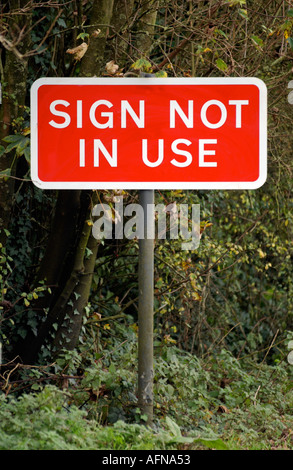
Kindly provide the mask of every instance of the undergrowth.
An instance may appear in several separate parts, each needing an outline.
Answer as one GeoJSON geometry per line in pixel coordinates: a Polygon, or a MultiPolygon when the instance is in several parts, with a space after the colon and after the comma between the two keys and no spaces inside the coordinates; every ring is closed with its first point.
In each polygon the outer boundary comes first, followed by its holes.
{"type": "Polygon", "coordinates": [[[226,349],[200,359],[173,346],[157,342],[155,347],[154,410],[154,426],[150,428],[141,424],[146,417],[140,415],[136,395],[136,329],[128,329],[125,340],[120,336],[120,343],[107,350],[98,352],[91,358],[83,352],[65,352],[45,376],[55,378],[55,383],[44,385],[44,369],[22,370],[23,380],[32,379],[29,391],[19,392],[14,384],[14,392],[0,395],[0,449],[52,449],[106,449],[117,450],[156,449],[261,449],[293,449],[293,415],[292,367],[285,359],[271,364],[257,363],[250,359],[237,360],[226,349]],[[63,383],[63,390],[57,386],[56,377],[63,383]]]}

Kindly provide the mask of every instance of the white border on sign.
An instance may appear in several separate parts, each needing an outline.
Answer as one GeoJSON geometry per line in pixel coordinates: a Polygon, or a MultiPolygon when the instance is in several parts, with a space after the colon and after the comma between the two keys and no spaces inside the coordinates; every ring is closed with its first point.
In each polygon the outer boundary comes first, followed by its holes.
{"type": "Polygon", "coordinates": [[[202,78],[194,78],[190,77],[178,78],[89,78],[78,77],[74,78],[61,77],[63,78],[46,78],[37,79],[32,85],[31,90],[31,178],[33,183],[38,187],[42,189],[125,189],[133,190],[142,189],[156,189],[160,190],[181,189],[191,190],[236,189],[240,190],[249,189],[256,189],[260,187],[265,183],[267,176],[267,89],[265,83],[260,79],[253,77],[246,77],[218,78],[214,77],[202,78]],[[82,181],[78,182],[45,182],[39,179],[38,174],[38,90],[40,86],[47,85],[132,85],[136,86],[147,85],[188,85],[186,84],[199,85],[241,85],[246,84],[258,86],[260,99],[259,109],[259,177],[256,181],[240,182],[171,182],[100,182],[86,182],[82,181]]]}

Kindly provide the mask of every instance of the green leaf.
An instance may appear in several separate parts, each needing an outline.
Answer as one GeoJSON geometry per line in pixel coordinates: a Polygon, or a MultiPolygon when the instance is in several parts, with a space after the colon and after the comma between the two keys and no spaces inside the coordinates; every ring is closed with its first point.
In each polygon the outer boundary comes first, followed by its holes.
{"type": "Polygon", "coordinates": [[[289,37],[287,39],[289,45],[292,50],[293,50],[293,38],[289,37]]]}
{"type": "Polygon", "coordinates": [[[84,40],[88,38],[89,36],[89,34],[84,32],[80,33],[77,37],[77,39],[81,39],[84,40]]]}
{"type": "Polygon", "coordinates": [[[228,39],[228,37],[224,31],[220,29],[216,28],[215,30],[215,34],[216,33],[224,37],[226,38],[224,39],[228,39]]]}
{"type": "Polygon", "coordinates": [[[200,442],[207,447],[210,448],[217,450],[227,450],[229,449],[227,445],[220,439],[201,439],[201,438],[197,441],[200,442]]]}
{"type": "Polygon", "coordinates": [[[14,135],[9,135],[3,138],[2,140],[8,143],[18,143],[22,138],[22,136],[18,134],[12,134],[14,135]]]}
{"type": "Polygon", "coordinates": [[[293,17],[293,9],[289,9],[287,13],[287,16],[293,17]]]}
{"type": "Polygon", "coordinates": [[[178,425],[172,420],[167,416],[166,418],[166,422],[170,431],[173,435],[177,437],[181,437],[181,431],[178,425]]]}
{"type": "Polygon", "coordinates": [[[252,35],[251,38],[254,44],[260,47],[263,47],[264,44],[262,39],[255,35],[252,35]]]}
{"type": "Polygon", "coordinates": [[[0,172],[0,178],[3,178],[5,182],[6,181],[7,181],[9,177],[11,174],[11,168],[9,168],[0,172]]]}
{"type": "Polygon", "coordinates": [[[23,154],[27,162],[30,163],[30,148],[28,147],[27,146],[24,150],[23,154]]]}
{"type": "Polygon", "coordinates": [[[293,365],[293,351],[290,351],[287,357],[287,360],[289,364],[293,365]]]}
{"type": "Polygon", "coordinates": [[[241,9],[241,7],[238,11],[239,15],[242,17],[247,20],[248,19],[247,10],[245,9],[241,9]]]}
{"type": "Polygon", "coordinates": [[[223,71],[226,71],[228,67],[226,63],[223,60],[219,58],[219,59],[216,60],[216,64],[219,69],[223,71]]]}
{"type": "Polygon", "coordinates": [[[65,19],[59,18],[57,22],[60,27],[66,28],[67,26],[64,20],[65,19]]]}
{"type": "Polygon", "coordinates": [[[231,6],[235,6],[237,5],[244,6],[246,2],[246,0],[226,0],[225,4],[226,3],[230,4],[228,5],[231,6]]]}

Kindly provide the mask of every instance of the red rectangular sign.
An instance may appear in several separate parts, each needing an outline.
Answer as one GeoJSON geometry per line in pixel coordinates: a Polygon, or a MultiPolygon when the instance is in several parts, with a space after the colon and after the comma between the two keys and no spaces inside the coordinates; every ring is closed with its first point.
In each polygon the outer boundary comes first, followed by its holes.
{"type": "Polygon", "coordinates": [[[261,80],[254,78],[54,78],[42,78],[33,83],[31,94],[31,180],[39,187],[45,189],[212,189],[256,189],[266,181],[267,101],[266,86],[261,80]]]}

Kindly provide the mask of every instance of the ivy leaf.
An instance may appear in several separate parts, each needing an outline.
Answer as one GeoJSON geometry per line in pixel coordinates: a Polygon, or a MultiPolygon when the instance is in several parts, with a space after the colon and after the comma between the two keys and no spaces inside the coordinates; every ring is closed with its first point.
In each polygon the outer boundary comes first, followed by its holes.
{"type": "Polygon", "coordinates": [[[4,138],[3,137],[3,141],[8,143],[8,144],[5,150],[5,153],[9,153],[11,150],[16,149],[16,154],[19,156],[23,155],[28,146],[30,142],[29,138],[22,134],[15,134],[13,135],[9,135],[4,138]]]}

